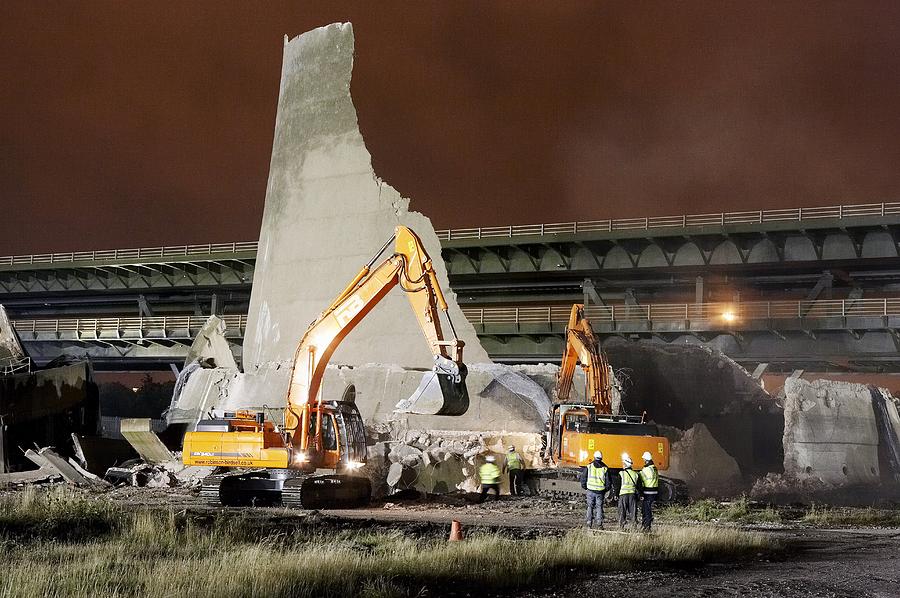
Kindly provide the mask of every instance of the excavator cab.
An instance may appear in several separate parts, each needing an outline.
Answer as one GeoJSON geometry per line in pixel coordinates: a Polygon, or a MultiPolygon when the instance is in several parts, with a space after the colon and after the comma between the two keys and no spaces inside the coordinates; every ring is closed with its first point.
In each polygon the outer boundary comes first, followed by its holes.
{"type": "Polygon", "coordinates": [[[313,465],[318,468],[340,470],[355,470],[366,461],[366,441],[363,420],[355,404],[351,402],[334,401],[322,404],[311,406],[310,411],[308,433],[311,438],[315,434],[318,417],[322,418],[320,434],[320,448],[317,455],[308,455],[313,465]]]}

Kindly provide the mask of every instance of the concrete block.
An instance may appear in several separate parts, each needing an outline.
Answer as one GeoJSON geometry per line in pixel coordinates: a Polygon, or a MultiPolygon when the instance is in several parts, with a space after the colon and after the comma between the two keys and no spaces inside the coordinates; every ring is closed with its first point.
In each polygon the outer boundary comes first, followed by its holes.
{"type": "Polygon", "coordinates": [[[151,420],[146,418],[126,418],[121,420],[120,432],[146,463],[159,464],[173,461],[175,457],[163,443],[151,428],[151,420]]]}
{"type": "Polygon", "coordinates": [[[870,391],[865,385],[823,380],[812,382],[792,378],[785,381],[784,428],[784,473],[797,478],[816,478],[829,485],[840,486],[863,484],[878,484],[880,477],[878,455],[878,435],[870,391]]]}

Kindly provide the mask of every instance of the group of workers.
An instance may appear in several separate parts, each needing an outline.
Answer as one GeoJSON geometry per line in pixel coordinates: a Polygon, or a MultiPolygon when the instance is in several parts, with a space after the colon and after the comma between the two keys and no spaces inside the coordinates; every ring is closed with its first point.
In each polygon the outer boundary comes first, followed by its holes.
{"type": "MultiPolygon", "coordinates": [[[[629,524],[637,525],[637,503],[640,498],[642,515],[641,526],[644,531],[650,532],[653,520],[653,507],[659,492],[659,474],[650,452],[643,452],[644,466],[638,471],[634,471],[632,458],[626,453],[621,454],[623,467],[619,472],[620,480],[618,491],[618,521],[620,529],[625,530],[629,524]]],[[[595,451],[592,462],[583,469],[581,475],[581,485],[586,491],[586,510],[585,525],[590,528],[603,529],[604,513],[604,503],[608,492],[614,491],[608,466],[604,463],[601,451],[595,451]]]]}
{"type": "Polygon", "coordinates": [[[510,494],[514,496],[522,495],[524,491],[524,461],[513,445],[509,445],[502,469],[496,464],[495,457],[488,455],[479,470],[479,475],[481,486],[481,491],[479,502],[483,502],[489,492],[493,491],[498,498],[500,493],[500,481],[503,472],[508,472],[510,494]]]}
{"type": "MultiPolygon", "coordinates": [[[[650,452],[644,452],[642,456],[645,465],[637,472],[633,467],[633,461],[628,453],[622,453],[623,468],[619,471],[620,481],[618,488],[618,520],[620,529],[625,530],[629,524],[637,525],[637,503],[641,501],[641,526],[644,531],[650,532],[653,520],[653,508],[659,490],[659,474],[650,452]]],[[[586,526],[590,528],[603,529],[604,513],[604,504],[607,494],[615,491],[608,466],[604,463],[601,451],[595,451],[591,462],[581,471],[581,484],[586,493],[586,526]]],[[[484,463],[479,469],[481,488],[479,502],[483,502],[490,491],[498,498],[500,493],[500,482],[503,472],[508,472],[510,493],[514,496],[524,494],[524,461],[514,446],[510,445],[501,470],[493,456],[487,456],[484,463]]]]}

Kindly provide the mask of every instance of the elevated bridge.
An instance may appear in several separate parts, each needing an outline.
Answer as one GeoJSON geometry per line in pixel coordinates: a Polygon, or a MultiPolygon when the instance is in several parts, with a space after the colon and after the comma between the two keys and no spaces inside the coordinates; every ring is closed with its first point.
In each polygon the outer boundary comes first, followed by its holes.
{"type": "MultiPolygon", "coordinates": [[[[642,339],[656,342],[703,344],[720,349],[751,370],[764,362],[770,371],[796,370],[900,372],[900,298],[688,304],[665,304],[630,306],[588,306],[585,312],[603,343],[642,339]]],[[[182,361],[206,317],[188,316],[140,318],[94,318],[14,321],[14,327],[34,360],[40,365],[61,354],[90,357],[100,369],[115,368],[123,362],[148,368],[182,361]]],[[[464,308],[463,312],[476,329],[483,344],[494,359],[504,362],[555,362],[561,356],[565,329],[571,307],[567,305],[464,308]]],[[[232,342],[238,358],[247,320],[245,315],[225,315],[226,337],[232,342]]]]}
{"type": "MultiPolygon", "coordinates": [[[[562,330],[571,302],[585,302],[604,342],[647,338],[655,342],[691,342],[716,347],[745,364],[777,362],[769,367],[877,371],[897,371],[894,296],[900,296],[900,202],[478,228],[437,230],[453,290],[490,354],[502,361],[547,361],[561,353],[562,330]],[[733,319],[726,322],[720,317],[727,309],[733,319]]],[[[236,319],[228,330],[235,343],[242,337],[254,272],[257,243],[245,242],[0,257],[0,296],[38,365],[63,352],[81,352],[110,367],[152,367],[181,357],[197,326],[212,312],[236,319]]]]}

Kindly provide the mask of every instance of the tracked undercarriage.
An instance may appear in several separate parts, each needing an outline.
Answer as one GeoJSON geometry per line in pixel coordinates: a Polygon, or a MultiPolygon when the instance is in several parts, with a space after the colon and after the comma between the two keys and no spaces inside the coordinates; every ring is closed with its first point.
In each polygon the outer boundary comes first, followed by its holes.
{"type": "Polygon", "coordinates": [[[200,495],[206,504],[212,506],[279,506],[308,509],[340,509],[361,507],[369,503],[371,496],[371,485],[368,478],[343,474],[312,474],[289,470],[258,470],[230,470],[208,476],[203,480],[200,495]]]}

